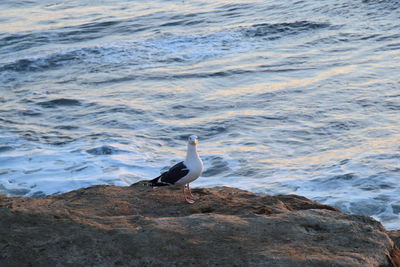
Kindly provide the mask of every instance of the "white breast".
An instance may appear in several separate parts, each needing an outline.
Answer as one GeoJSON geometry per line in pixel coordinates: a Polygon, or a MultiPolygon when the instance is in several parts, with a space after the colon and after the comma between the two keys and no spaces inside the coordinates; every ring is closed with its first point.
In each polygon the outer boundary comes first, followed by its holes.
{"type": "Polygon", "coordinates": [[[190,162],[184,162],[188,169],[189,169],[189,173],[184,177],[177,182],[178,185],[187,184],[197,179],[201,174],[203,170],[203,164],[201,160],[199,158],[198,160],[190,162]]]}
{"type": "Polygon", "coordinates": [[[184,162],[185,166],[189,169],[189,173],[184,177],[177,182],[175,183],[179,185],[186,184],[187,184],[197,179],[201,174],[203,170],[203,165],[202,161],[199,156],[196,149],[196,144],[191,144],[189,141],[187,151],[186,158],[184,162]]]}

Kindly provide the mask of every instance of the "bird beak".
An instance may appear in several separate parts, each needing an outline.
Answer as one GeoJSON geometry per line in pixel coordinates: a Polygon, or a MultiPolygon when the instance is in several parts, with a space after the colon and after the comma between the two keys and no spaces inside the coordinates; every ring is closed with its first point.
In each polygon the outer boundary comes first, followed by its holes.
{"type": "Polygon", "coordinates": [[[198,143],[198,140],[196,139],[192,141],[190,141],[190,144],[195,145],[199,144],[198,143]]]}

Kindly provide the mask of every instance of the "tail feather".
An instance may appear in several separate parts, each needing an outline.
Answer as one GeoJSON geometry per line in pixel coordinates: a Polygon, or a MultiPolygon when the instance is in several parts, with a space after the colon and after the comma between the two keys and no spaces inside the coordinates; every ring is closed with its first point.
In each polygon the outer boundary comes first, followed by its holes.
{"type": "Polygon", "coordinates": [[[147,181],[148,185],[153,187],[158,186],[167,186],[170,184],[161,181],[162,175],[159,176],[151,180],[147,181]]]}

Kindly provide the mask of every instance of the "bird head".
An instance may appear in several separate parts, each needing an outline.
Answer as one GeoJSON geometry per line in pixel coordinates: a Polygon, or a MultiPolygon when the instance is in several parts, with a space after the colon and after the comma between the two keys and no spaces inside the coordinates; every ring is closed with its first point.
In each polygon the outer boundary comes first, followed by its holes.
{"type": "Polygon", "coordinates": [[[193,135],[189,136],[188,140],[189,144],[196,145],[198,144],[198,137],[196,135],[193,135]]]}

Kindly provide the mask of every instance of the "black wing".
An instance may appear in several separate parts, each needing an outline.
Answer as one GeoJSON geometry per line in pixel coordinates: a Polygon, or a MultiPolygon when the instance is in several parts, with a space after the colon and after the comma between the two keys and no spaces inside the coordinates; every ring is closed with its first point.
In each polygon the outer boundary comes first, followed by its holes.
{"type": "Polygon", "coordinates": [[[179,162],[168,170],[169,171],[165,172],[161,175],[161,179],[160,181],[165,183],[174,184],[179,180],[185,176],[189,173],[189,170],[183,162],[179,162]]]}

